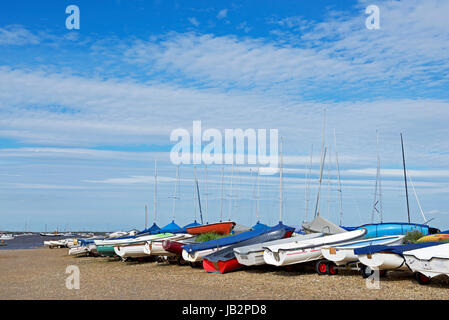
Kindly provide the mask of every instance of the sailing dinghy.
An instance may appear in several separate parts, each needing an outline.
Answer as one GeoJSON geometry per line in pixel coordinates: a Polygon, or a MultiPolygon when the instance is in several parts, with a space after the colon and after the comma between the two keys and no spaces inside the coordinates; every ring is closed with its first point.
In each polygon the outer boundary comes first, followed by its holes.
{"type": "Polygon", "coordinates": [[[253,245],[259,243],[280,239],[286,237],[290,237],[294,230],[294,228],[286,226],[280,223],[279,225],[268,229],[260,228],[249,232],[257,232],[256,236],[229,246],[222,250],[217,251],[203,258],[203,268],[209,272],[217,272],[224,273],[232,271],[242,267],[243,265],[239,263],[233,250],[241,246],[253,245]],[[260,233],[260,229],[265,232],[260,233]]]}
{"type": "Polygon", "coordinates": [[[415,274],[416,278],[420,284],[427,284],[431,278],[442,274],[449,275],[449,243],[440,245],[427,247],[404,252],[403,255],[408,266],[415,274]]]}
{"type": "Polygon", "coordinates": [[[264,259],[267,264],[278,266],[282,266],[307,262],[322,259],[321,248],[326,245],[342,244],[343,243],[356,240],[362,238],[367,231],[363,229],[343,233],[299,241],[294,240],[288,243],[277,245],[271,245],[264,247],[264,259]]]}
{"type": "Polygon", "coordinates": [[[323,254],[324,258],[335,263],[335,264],[340,266],[359,261],[356,254],[355,256],[354,249],[363,247],[367,246],[378,245],[401,245],[404,237],[403,235],[397,235],[395,236],[387,236],[370,239],[365,239],[356,241],[341,245],[333,246],[326,246],[321,249],[321,253],[323,254]]]}
{"type": "MultiPolygon", "coordinates": [[[[383,271],[392,270],[409,270],[404,256],[404,252],[414,250],[441,245],[444,243],[432,242],[427,242],[425,243],[401,245],[396,246],[376,245],[359,248],[354,249],[354,252],[362,264],[372,270],[377,270],[383,271]]],[[[367,277],[372,274],[372,271],[368,273],[366,272],[367,268],[362,268],[362,276],[367,277]]]]}
{"type": "Polygon", "coordinates": [[[278,245],[295,241],[300,241],[304,240],[311,239],[323,236],[323,233],[313,233],[315,234],[302,235],[266,242],[234,248],[234,252],[237,259],[240,264],[248,266],[259,265],[265,264],[265,261],[263,257],[264,253],[263,247],[274,245],[278,245]]]}

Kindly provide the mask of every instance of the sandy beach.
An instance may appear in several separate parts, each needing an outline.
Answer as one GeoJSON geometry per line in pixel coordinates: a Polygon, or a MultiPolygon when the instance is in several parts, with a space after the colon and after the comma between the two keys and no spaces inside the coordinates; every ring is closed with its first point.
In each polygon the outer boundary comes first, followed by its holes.
{"type": "Polygon", "coordinates": [[[355,271],[342,271],[336,276],[320,276],[310,271],[287,271],[279,269],[259,268],[247,269],[223,275],[219,274],[207,273],[202,269],[154,262],[123,262],[112,258],[76,257],[68,256],[68,249],[54,249],[40,248],[23,250],[0,250],[0,299],[180,299],[197,300],[222,299],[347,299],[449,299],[449,279],[444,277],[435,278],[429,286],[420,286],[409,273],[399,272],[390,272],[380,283],[380,289],[367,289],[365,280],[355,271]],[[80,289],[66,289],[66,267],[74,264],[80,269],[80,289]]]}

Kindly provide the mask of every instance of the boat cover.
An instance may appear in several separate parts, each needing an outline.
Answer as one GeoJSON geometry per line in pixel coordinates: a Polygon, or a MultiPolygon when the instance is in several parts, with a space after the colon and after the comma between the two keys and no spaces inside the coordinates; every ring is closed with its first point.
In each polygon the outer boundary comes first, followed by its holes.
{"type": "Polygon", "coordinates": [[[174,219],[173,221],[162,228],[157,232],[160,233],[178,233],[182,232],[182,228],[174,222],[174,219]]]}
{"type": "Polygon", "coordinates": [[[340,227],[320,216],[317,216],[315,219],[310,222],[304,222],[302,226],[303,226],[303,229],[309,232],[323,233],[329,235],[341,233],[346,232],[346,230],[340,227]]]}
{"type": "Polygon", "coordinates": [[[137,234],[137,235],[150,234],[158,233],[160,229],[160,227],[154,222],[152,226],[143,230],[138,233],[137,234]]]}
{"type": "Polygon", "coordinates": [[[253,230],[251,227],[246,226],[238,224],[235,224],[233,228],[232,229],[231,234],[237,234],[253,230]]]}
{"type": "Polygon", "coordinates": [[[396,245],[392,246],[386,245],[377,245],[367,246],[359,248],[354,249],[354,253],[357,255],[366,254],[371,254],[379,252],[387,252],[394,253],[398,254],[402,256],[403,252],[413,250],[424,248],[432,246],[444,244],[437,242],[427,242],[425,243],[420,243],[401,245],[396,245]]]}
{"type": "Polygon", "coordinates": [[[188,224],[184,226],[181,230],[182,233],[187,233],[187,228],[194,227],[202,225],[200,224],[195,220],[193,223],[188,224]]]}
{"type": "Polygon", "coordinates": [[[361,229],[363,228],[367,230],[367,233],[365,234],[365,238],[374,237],[378,237],[390,235],[405,235],[409,232],[418,231],[422,233],[423,235],[427,235],[435,232],[437,229],[422,224],[406,223],[394,222],[389,223],[367,224],[354,228],[357,229],[361,229]]]}
{"type": "Polygon", "coordinates": [[[259,242],[255,244],[251,245],[243,246],[236,248],[235,251],[236,252],[240,254],[247,254],[253,252],[257,252],[262,251],[264,246],[270,245],[274,245],[279,244],[291,242],[292,240],[296,240],[299,241],[311,239],[323,236],[323,234],[321,233],[311,233],[313,234],[301,235],[293,236],[289,238],[287,238],[276,240],[272,240],[264,242],[259,242]]]}
{"type": "Polygon", "coordinates": [[[251,238],[237,243],[229,246],[224,249],[215,252],[203,258],[212,262],[223,261],[227,261],[235,258],[234,248],[237,248],[243,246],[253,245],[259,243],[276,240],[283,238],[288,232],[293,232],[294,228],[288,227],[284,225],[277,226],[266,229],[260,229],[264,231],[264,232],[251,238]]]}
{"type": "Polygon", "coordinates": [[[253,230],[257,230],[263,228],[261,229],[266,229],[266,230],[270,228],[268,225],[262,223],[261,224],[259,220],[255,225],[251,227],[253,230]]]}
{"type": "MultiPolygon", "coordinates": [[[[253,230],[234,235],[221,238],[200,243],[183,245],[183,249],[189,253],[204,250],[236,244],[263,234],[268,230],[260,229],[258,230],[253,230]]],[[[293,232],[294,228],[283,225],[281,222],[277,225],[269,230],[276,228],[283,229],[281,228],[287,229],[287,232],[293,232]]]]}

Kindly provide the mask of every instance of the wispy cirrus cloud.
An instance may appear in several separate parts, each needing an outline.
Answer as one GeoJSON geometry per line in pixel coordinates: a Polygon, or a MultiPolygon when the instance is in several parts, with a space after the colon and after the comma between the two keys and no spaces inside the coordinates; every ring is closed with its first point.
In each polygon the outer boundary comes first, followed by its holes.
{"type": "Polygon", "coordinates": [[[8,25],[4,27],[0,27],[0,45],[15,45],[19,46],[26,45],[34,45],[39,44],[41,40],[39,36],[20,25],[8,25]]]}

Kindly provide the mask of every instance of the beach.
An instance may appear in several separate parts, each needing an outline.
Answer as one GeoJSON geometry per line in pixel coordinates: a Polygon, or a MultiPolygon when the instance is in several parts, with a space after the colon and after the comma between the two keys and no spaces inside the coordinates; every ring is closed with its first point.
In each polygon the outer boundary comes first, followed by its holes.
{"type": "Polygon", "coordinates": [[[385,300],[408,299],[449,299],[449,279],[443,276],[433,279],[431,284],[424,286],[418,284],[409,272],[391,272],[380,281],[380,289],[367,289],[365,280],[356,271],[341,270],[337,276],[318,275],[311,270],[287,270],[272,268],[250,268],[226,274],[207,273],[201,268],[192,268],[188,266],[171,265],[167,263],[143,262],[123,262],[114,258],[94,257],[74,257],[68,255],[68,249],[37,248],[17,250],[0,250],[0,299],[171,299],[175,300],[184,299],[188,300],[235,299],[239,300],[262,299],[288,300],[295,299],[322,299],[326,300],[347,299],[378,299],[385,300]],[[66,289],[66,268],[73,265],[80,269],[80,289],[66,289]]]}

